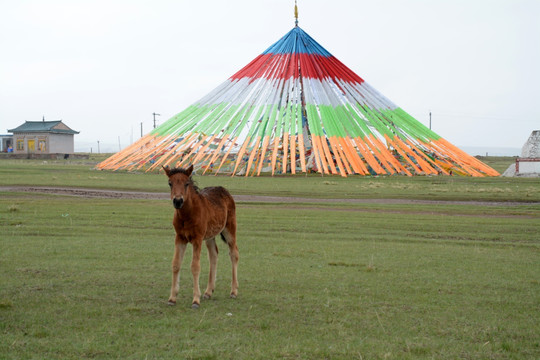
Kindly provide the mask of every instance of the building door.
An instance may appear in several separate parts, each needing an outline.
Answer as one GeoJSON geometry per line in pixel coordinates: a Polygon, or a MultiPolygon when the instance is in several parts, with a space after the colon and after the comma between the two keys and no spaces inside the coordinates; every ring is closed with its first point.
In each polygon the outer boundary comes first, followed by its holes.
{"type": "Polygon", "coordinates": [[[34,153],[35,151],[35,140],[28,140],[28,152],[30,153],[34,153]]]}

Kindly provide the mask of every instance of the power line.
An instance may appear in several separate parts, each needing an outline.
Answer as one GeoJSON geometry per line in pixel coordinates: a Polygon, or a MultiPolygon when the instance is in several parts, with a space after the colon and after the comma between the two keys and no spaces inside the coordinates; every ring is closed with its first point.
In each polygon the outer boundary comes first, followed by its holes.
{"type": "Polygon", "coordinates": [[[507,118],[488,116],[471,114],[461,113],[437,113],[437,116],[447,117],[468,118],[493,120],[512,121],[516,119],[514,118],[507,118]]]}

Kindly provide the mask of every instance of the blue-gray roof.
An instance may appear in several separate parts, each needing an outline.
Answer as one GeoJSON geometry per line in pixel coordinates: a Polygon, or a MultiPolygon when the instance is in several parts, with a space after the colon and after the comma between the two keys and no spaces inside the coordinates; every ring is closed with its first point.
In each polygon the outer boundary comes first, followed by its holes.
{"type": "Polygon", "coordinates": [[[8,129],[8,132],[15,133],[35,133],[44,132],[48,133],[69,134],[79,134],[79,132],[71,129],[60,120],[55,121],[25,121],[25,123],[16,128],[12,129],[8,129]]]}

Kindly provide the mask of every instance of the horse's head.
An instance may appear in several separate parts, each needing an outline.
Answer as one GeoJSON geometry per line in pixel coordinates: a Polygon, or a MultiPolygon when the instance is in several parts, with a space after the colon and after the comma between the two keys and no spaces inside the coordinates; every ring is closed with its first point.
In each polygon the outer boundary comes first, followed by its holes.
{"type": "Polygon", "coordinates": [[[171,191],[171,198],[173,205],[176,209],[181,209],[188,196],[190,189],[190,185],[194,185],[191,177],[193,170],[193,165],[191,165],[188,169],[180,168],[175,168],[163,167],[164,170],[169,179],[169,184],[171,191]]]}

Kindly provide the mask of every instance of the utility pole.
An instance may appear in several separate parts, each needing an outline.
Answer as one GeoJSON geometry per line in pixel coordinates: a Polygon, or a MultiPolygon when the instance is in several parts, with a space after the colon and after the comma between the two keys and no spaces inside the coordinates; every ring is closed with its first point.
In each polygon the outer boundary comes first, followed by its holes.
{"type": "Polygon", "coordinates": [[[98,147],[98,154],[100,154],[100,142],[98,139],[97,143],[98,147]]]}
{"type": "Polygon", "coordinates": [[[157,116],[161,116],[161,115],[154,112],[153,115],[154,129],[156,128],[156,114],[157,116]]]}
{"type": "Polygon", "coordinates": [[[431,115],[431,110],[429,113],[429,128],[431,131],[431,122],[432,124],[431,115]]]}
{"type": "Polygon", "coordinates": [[[140,127],[141,139],[143,136],[143,122],[140,123],[140,127]]]}

